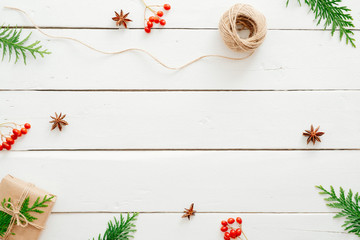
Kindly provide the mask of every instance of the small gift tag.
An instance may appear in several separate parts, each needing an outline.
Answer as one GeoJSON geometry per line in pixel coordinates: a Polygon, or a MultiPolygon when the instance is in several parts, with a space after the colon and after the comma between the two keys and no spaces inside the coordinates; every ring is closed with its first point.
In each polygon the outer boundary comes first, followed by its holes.
{"type": "Polygon", "coordinates": [[[3,178],[0,184],[0,240],[37,240],[39,237],[41,232],[44,228],[47,220],[56,201],[56,196],[38,188],[34,185],[23,181],[9,175],[3,178]]]}

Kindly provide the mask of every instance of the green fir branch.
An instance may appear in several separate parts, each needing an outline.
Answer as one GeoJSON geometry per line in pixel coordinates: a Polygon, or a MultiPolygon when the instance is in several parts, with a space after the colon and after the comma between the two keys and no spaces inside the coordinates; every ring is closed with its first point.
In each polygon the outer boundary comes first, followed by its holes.
{"type": "Polygon", "coordinates": [[[46,194],[43,199],[40,202],[40,198],[39,196],[31,207],[29,206],[30,200],[29,196],[25,199],[22,205],[22,207],[20,211],[29,222],[33,222],[34,221],[38,219],[30,214],[32,212],[41,214],[45,212],[39,209],[40,208],[45,208],[49,206],[46,203],[52,202],[50,201],[55,197],[53,196],[48,197],[46,194]]]}
{"type": "Polygon", "coordinates": [[[36,41],[29,45],[25,46],[25,44],[29,39],[32,33],[28,35],[22,40],[20,40],[22,29],[13,28],[1,26],[0,29],[0,47],[3,51],[2,56],[2,61],[8,53],[10,63],[12,55],[15,55],[15,64],[22,56],[25,66],[26,64],[27,53],[30,53],[36,60],[36,53],[42,57],[46,54],[51,54],[47,49],[43,50],[41,44],[40,46],[40,41],[36,41]]]}
{"type": "Polygon", "coordinates": [[[349,233],[353,233],[359,237],[360,237],[360,207],[359,205],[360,197],[358,193],[354,195],[351,188],[346,196],[344,189],[340,186],[340,192],[338,197],[333,187],[334,186],[330,186],[330,192],[320,185],[315,187],[322,191],[319,193],[323,195],[327,195],[330,197],[325,198],[325,201],[330,202],[326,205],[332,208],[340,209],[342,210],[333,217],[336,218],[340,218],[344,217],[346,219],[344,224],[341,226],[349,233]]]}
{"type": "MultiPolygon", "coordinates": [[[[129,213],[127,215],[126,221],[122,214],[120,216],[120,220],[119,220],[114,217],[114,222],[109,220],[108,225],[108,226],[105,232],[102,237],[100,233],[97,240],[128,240],[133,237],[132,233],[136,232],[135,226],[133,222],[137,220],[138,213],[133,213],[131,217],[129,213]]],[[[95,238],[92,239],[95,240],[95,238]]]]}
{"type": "MultiPolygon", "coordinates": [[[[12,217],[12,216],[4,212],[0,211],[0,236],[3,237],[4,237],[5,233],[6,233],[11,221],[12,217]]],[[[7,199],[9,200],[4,199],[1,203],[1,204],[4,209],[6,201],[11,202],[11,198],[7,199]]]]}
{"type": "MultiPolygon", "coordinates": [[[[350,29],[355,27],[353,23],[352,24],[353,18],[349,12],[352,11],[348,7],[344,6],[338,6],[343,0],[304,0],[304,3],[309,6],[311,11],[315,13],[315,20],[317,20],[317,26],[324,20],[324,30],[331,26],[331,35],[333,36],[336,30],[339,29],[340,37],[340,41],[345,37],[346,44],[351,43],[352,47],[356,48],[354,34],[354,32],[350,29]]],[[[298,0],[298,1],[301,6],[301,0],[298,0]]],[[[287,6],[290,0],[287,0],[287,6]]]]}

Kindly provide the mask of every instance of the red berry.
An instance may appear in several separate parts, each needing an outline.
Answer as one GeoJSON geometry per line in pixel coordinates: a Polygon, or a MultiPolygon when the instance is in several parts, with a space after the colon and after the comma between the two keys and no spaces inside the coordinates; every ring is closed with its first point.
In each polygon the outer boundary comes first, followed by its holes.
{"type": "Polygon", "coordinates": [[[224,240],[230,240],[230,237],[224,236],[224,240]]]}
{"type": "Polygon", "coordinates": [[[222,222],[221,220],[221,224],[224,226],[227,226],[228,222],[227,224],[227,221],[223,220],[222,222]]]}
{"type": "Polygon", "coordinates": [[[242,224],[242,219],[239,217],[237,217],[236,220],[237,223],[242,224]]]}
{"type": "Polygon", "coordinates": [[[163,6],[166,11],[167,9],[167,11],[171,9],[171,6],[168,4],[164,4],[164,6],[163,6]]]}
{"type": "Polygon", "coordinates": [[[158,16],[155,16],[154,18],[154,22],[157,23],[159,23],[160,20],[158,16]]]}
{"type": "Polygon", "coordinates": [[[150,33],[151,32],[151,28],[147,27],[144,28],[144,29],[146,33],[150,33]]]}
{"type": "Polygon", "coordinates": [[[2,143],[0,146],[0,151],[4,150],[3,149],[2,143]]]}
{"type": "Polygon", "coordinates": [[[31,127],[32,126],[28,123],[25,123],[24,126],[26,129],[30,129],[31,127]]]}
{"type": "Polygon", "coordinates": [[[12,137],[7,137],[9,138],[6,138],[6,142],[10,145],[13,145],[14,143],[14,139],[10,138],[12,137]]]}
{"type": "Polygon", "coordinates": [[[160,22],[160,24],[164,26],[166,23],[167,22],[163,19],[161,19],[160,22]]]}
{"type": "Polygon", "coordinates": [[[161,11],[158,11],[157,14],[160,18],[161,17],[165,14],[161,11]]]}
{"type": "Polygon", "coordinates": [[[13,129],[13,133],[17,136],[21,136],[21,132],[17,129],[13,129]]]}
{"type": "Polygon", "coordinates": [[[236,221],[232,218],[229,218],[227,222],[230,224],[232,224],[236,221]]]}
{"type": "Polygon", "coordinates": [[[16,140],[18,138],[17,135],[13,134],[12,136],[11,134],[11,138],[14,140],[16,140]]]}
{"type": "Polygon", "coordinates": [[[230,233],[230,237],[232,238],[236,238],[237,236],[237,235],[235,230],[231,230],[230,233]]]}
{"type": "Polygon", "coordinates": [[[150,22],[154,22],[155,19],[154,16],[150,16],[149,19],[150,22]]]}
{"type": "Polygon", "coordinates": [[[236,235],[239,236],[243,233],[242,232],[240,228],[239,228],[237,229],[236,230],[236,235]]]}
{"type": "Polygon", "coordinates": [[[150,29],[151,28],[153,27],[153,22],[149,21],[148,20],[147,25],[150,29]]]}
{"type": "Polygon", "coordinates": [[[229,232],[225,232],[224,235],[224,236],[229,237],[230,237],[230,233],[229,232]]]}
{"type": "Polygon", "coordinates": [[[22,134],[27,134],[27,129],[26,128],[22,128],[21,131],[22,134]]]}
{"type": "Polygon", "coordinates": [[[11,147],[8,143],[4,142],[2,144],[3,148],[5,148],[7,150],[11,150],[11,147]]]}
{"type": "Polygon", "coordinates": [[[224,226],[223,227],[222,226],[220,230],[223,232],[226,232],[228,229],[228,227],[224,226]]]}

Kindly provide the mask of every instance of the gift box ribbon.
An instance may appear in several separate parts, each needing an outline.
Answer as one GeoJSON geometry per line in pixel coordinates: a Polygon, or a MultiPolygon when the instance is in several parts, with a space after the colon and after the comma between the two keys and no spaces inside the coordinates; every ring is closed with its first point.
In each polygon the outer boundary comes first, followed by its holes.
{"type": "Polygon", "coordinates": [[[42,226],[29,222],[25,216],[20,212],[23,204],[30,191],[35,185],[31,184],[27,184],[22,193],[16,205],[15,205],[9,201],[7,201],[2,205],[0,205],[0,211],[2,211],[11,216],[12,216],[11,220],[6,233],[5,234],[3,239],[5,240],[10,236],[11,232],[11,230],[15,224],[16,222],[16,225],[24,228],[28,226],[29,225],[41,230],[45,229],[42,226]]]}

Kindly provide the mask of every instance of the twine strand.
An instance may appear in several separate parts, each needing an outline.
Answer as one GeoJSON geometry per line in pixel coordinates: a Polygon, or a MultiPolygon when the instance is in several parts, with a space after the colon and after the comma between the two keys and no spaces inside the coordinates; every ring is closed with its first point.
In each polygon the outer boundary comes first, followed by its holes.
{"type": "Polygon", "coordinates": [[[24,14],[36,29],[43,35],[53,39],[62,39],[76,42],[98,53],[109,55],[116,55],[128,52],[135,51],[144,53],[165,68],[172,70],[180,70],[189,66],[205,58],[220,58],[237,61],[246,59],[252,55],[257,47],[262,43],[266,34],[266,22],[264,16],[249,5],[237,4],[224,14],[222,19],[220,20],[219,29],[225,43],[231,50],[238,52],[247,52],[248,54],[243,57],[231,57],[214,54],[204,55],[194,59],[189,62],[177,67],[173,67],[166,64],[160,60],[148,51],[138,48],[130,48],[119,51],[109,52],[98,49],[82,41],[75,38],[64,36],[57,36],[46,33],[38,26],[28,13],[23,10],[18,8],[5,6],[4,8],[15,10],[24,14]],[[241,39],[238,35],[236,25],[242,25],[250,30],[250,39],[241,39]],[[247,19],[240,20],[245,17],[247,19]]]}

